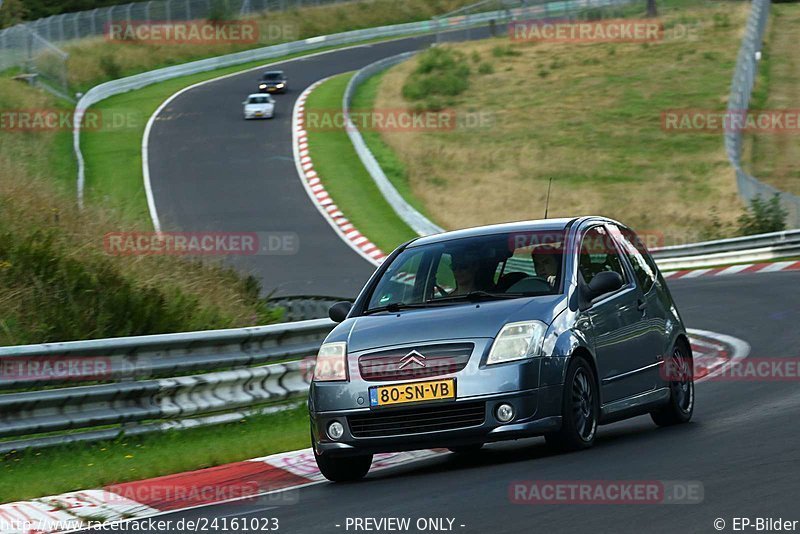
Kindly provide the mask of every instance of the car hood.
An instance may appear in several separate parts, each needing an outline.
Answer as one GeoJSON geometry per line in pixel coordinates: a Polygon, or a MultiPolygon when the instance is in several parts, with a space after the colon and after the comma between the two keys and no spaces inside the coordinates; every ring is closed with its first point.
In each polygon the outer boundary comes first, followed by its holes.
{"type": "Polygon", "coordinates": [[[245,106],[245,110],[250,111],[263,111],[272,108],[273,104],[266,103],[268,104],[248,104],[245,106]]]}
{"type": "Polygon", "coordinates": [[[328,337],[328,341],[347,341],[349,353],[393,345],[465,338],[494,338],[499,332],[503,325],[509,322],[538,319],[548,324],[565,308],[565,295],[548,296],[457,304],[429,308],[404,310],[397,313],[381,313],[349,319],[339,325],[328,337]]]}

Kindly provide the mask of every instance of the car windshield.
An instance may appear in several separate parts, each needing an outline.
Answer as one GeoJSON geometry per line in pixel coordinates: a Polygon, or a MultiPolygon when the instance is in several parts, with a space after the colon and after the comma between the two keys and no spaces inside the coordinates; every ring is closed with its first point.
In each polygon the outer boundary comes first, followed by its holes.
{"type": "Polygon", "coordinates": [[[474,300],[516,298],[556,294],[560,292],[562,274],[564,230],[549,230],[496,234],[472,237],[409,247],[395,258],[377,282],[370,296],[367,311],[393,310],[405,307],[427,307],[474,300]]]}
{"type": "Polygon", "coordinates": [[[263,80],[268,81],[276,81],[280,80],[283,76],[284,75],[280,72],[268,72],[270,73],[265,73],[263,76],[263,80]]]}
{"type": "Polygon", "coordinates": [[[269,98],[265,96],[255,96],[249,98],[249,103],[252,104],[266,104],[270,102],[269,98]]]}

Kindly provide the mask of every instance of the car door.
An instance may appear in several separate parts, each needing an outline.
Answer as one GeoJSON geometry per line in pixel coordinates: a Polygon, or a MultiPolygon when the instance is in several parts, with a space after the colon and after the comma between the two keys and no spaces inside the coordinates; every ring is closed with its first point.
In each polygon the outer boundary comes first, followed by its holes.
{"type": "Polygon", "coordinates": [[[624,265],[617,246],[604,225],[598,224],[585,231],[582,237],[579,251],[578,272],[586,285],[601,271],[615,271],[622,277],[624,284],[618,291],[597,297],[586,311],[591,324],[593,342],[604,404],[625,398],[642,392],[642,381],[639,375],[645,365],[648,353],[645,326],[642,320],[643,313],[639,308],[639,291],[637,285],[624,265]]]}
{"type": "Polygon", "coordinates": [[[663,298],[663,292],[659,291],[659,284],[657,268],[640,239],[633,231],[623,226],[610,224],[609,229],[613,238],[617,241],[635,277],[639,290],[639,306],[642,310],[642,320],[645,325],[645,349],[647,353],[644,364],[647,368],[641,372],[638,380],[639,386],[643,391],[653,389],[660,383],[659,374],[662,370],[663,359],[669,350],[668,341],[666,333],[669,303],[663,298]]]}

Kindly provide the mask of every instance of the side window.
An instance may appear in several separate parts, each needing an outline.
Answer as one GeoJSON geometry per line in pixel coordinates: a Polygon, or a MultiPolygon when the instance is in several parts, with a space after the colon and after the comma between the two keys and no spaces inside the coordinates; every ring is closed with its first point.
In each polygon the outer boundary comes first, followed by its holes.
{"type": "Polygon", "coordinates": [[[604,227],[596,226],[588,230],[582,238],[579,261],[579,270],[584,280],[588,285],[598,272],[609,271],[617,272],[623,280],[627,279],[623,270],[619,255],[612,239],[604,227]]]}
{"type": "Polygon", "coordinates": [[[643,292],[647,293],[653,286],[657,277],[657,270],[645,248],[636,234],[626,228],[612,226],[612,231],[622,247],[630,261],[639,284],[643,292]]]}

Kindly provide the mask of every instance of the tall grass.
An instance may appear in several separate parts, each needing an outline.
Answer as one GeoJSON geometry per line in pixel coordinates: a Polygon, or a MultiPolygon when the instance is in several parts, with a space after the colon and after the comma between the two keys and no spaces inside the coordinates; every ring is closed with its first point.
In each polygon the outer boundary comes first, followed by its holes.
{"type": "MultiPolygon", "coordinates": [[[[176,257],[113,257],[105,254],[102,237],[110,230],[121,231],[142,230],[113,210],[99,206],[89,206],[82,212],[76,209],[73,184],[75,170],[70,154],[58,140],[69,131],[0,131],[0,345],[66,340],[241,326],[274,322],[281,314],[269,308],[259,297],[259,287],[255,281],[217,265],[189,261],[176,257]]],[[[0,105],[5,110],[46,109],[59,106],[53,99],[16,82],[0,79],[0,105]]]]}

